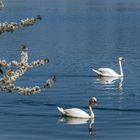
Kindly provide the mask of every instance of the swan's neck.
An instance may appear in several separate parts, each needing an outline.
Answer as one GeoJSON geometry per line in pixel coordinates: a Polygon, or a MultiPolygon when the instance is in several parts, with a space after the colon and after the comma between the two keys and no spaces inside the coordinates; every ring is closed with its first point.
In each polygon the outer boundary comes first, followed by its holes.
{"type": "Polygon", "coordinates": [[[94,115],[91,105],[89,105],[90,117],[93,118],[94,118],[94,115]]]}
{"type": "Polygon", "coordinates": [[[123,72],[122,67],[122,63],[123,62],[119,61],[120,71],[120,76],[123,77],[123,72]]]}

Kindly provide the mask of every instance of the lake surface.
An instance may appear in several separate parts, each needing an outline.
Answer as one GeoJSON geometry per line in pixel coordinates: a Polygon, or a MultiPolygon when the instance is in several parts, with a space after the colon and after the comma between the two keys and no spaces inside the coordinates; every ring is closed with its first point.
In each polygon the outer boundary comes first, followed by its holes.
{"type": "Polygon", "coordinates": [[[14,83],[18,86],[32,86],[37,85],[41,86],[46,80],[56,74],[57,81],[52,87],[46,91],[41,91],[41,93],[29,96],[20,95],[15,92],[12,93],[0,92],[0,139],[5,140],[78,140],[139,140],[140,136],[140,88],[139,84],[140,80],[140,2],[137,0],[129,0],[125,1],[117,0],[44,0],[4,0],[5,7],[0,12],[0,22],[11,21],[19,22],[21,19],[34,17],[39,14],[43,17],[43,20],[38,22],[33,26],[18,29],[12,33],[3,33],[0,37],[0,59],[5,59],[8,61],[20,59],[21,48],[21,44],[26,44],[29,50],[29,62],[46,57],[50,59],[50,63],[39,68],[31,69],[14,83]],[[94,108],[95,117],[94,122],[82,120],[66,118],[62,118],[57,110],[57,106],[68,108],[71,107],[78,107],[88,112],[88,101],[93,96],[97,97],[97,104],[94,108]],[[109,79],[97,79],[96,75],[90,68],[108,67],[112,68],[119,73],[118,56],[123,56],[126,60],[123,66],[124,75],[123,82],[119,79],[112,81],[109,79]],[[91,122],[92,128],[89,128],[91,122]],[[122,87],[118,86],[122,83],[122,87]]]}

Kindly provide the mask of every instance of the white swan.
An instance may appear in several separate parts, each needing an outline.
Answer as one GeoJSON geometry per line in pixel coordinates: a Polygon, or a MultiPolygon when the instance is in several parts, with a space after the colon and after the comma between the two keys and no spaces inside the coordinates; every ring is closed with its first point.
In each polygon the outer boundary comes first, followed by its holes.
{"type": "Polygon", "coordinates": [[[98,76],[113,77],[123,77],[122,63],[124,60],[124,58],[123,57],[119,57],[119,62],[120,70],[120,74],[117,73],[113,70],[109,68],[99,68],[98,70],[92,69],[95,73],[97,73],[98,76]]]}
{"type": "Polygon", "coordinates": [[[78,108],[62,109],[64,108],[57,107],[59,111],[60,111],[63,116],[65,116],[77,118],[86,118],[91,119],[89,118],[94,118],[94,114],[92,110],[92,107],[96,104],[97,100],[96,97],[92,97],[89,101],[89,107],[90,115],[84,111],[78,108]]]}

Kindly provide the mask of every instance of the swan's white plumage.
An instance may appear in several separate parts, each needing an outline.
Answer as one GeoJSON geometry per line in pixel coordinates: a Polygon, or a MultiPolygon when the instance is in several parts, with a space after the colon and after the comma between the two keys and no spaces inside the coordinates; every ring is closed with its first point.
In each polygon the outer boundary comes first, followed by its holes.
{"type": "Polygon", "coordinates": [[[84,111],[78,108],[65,109],[58,107],[58,109],[62,114],[63,115],[71,117],[80,118],[90,118],[90,116],[84,111]]]}
{"type": "Polygon", "coordinates": [[[99,68],[98,70],[92,69],[94,72],[101,76],[107,76],[110,77],[108,76],[113,77],[119,77],[121,75],[118,74],[113,70],[109,68],[99,68]]]}
{"type": "Polygon", "coordinates": [[[111,77],[123,77],[122,63],[123,60],[124,62],[124,58],[120,57],[119,58],[119,62],[120,70],[120,74],[116,73],[115,71],[110,68],[100,68],[96,70],[94,69],[92,69],[96,74],[100,76],[111,77]]]}

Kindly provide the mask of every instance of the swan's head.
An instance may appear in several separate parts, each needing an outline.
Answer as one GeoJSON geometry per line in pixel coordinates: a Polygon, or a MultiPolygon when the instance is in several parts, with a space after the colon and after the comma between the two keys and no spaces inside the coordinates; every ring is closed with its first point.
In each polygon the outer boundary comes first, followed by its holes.
{"type": "Polygon", "coordinates": [[[124,61],[126,60],[122,57],[119,57],[119,61],[125,62],[124,61]]]}
{"type": "Polygon", "coordinates": [[[96,97],[92,97],[89,101],[89,105],[92,106],[94,106],[97,102],[97,101],[96,97]]]}

